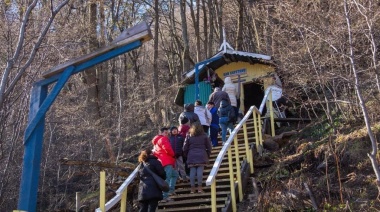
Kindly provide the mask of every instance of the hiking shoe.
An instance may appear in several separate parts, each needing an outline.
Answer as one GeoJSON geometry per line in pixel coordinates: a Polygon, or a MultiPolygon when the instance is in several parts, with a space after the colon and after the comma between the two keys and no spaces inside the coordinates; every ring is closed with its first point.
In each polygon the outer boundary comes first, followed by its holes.
{"type": "Polygon", "coordinates": [[[198,193],[204,193],[202,186],[198,186],[198,193]]]}
{"type": "Polygon", "coordinates": [[[194,194],[196,189],[194,188],[196,187],[191,187],[191,189],[190,193],[193,194],[194,194]]]}
{"type": "Polygon", "coordinates": [[[166,198],[160,201],[160,203],[165,203],[175,201],[169,197],[166,198]]]}

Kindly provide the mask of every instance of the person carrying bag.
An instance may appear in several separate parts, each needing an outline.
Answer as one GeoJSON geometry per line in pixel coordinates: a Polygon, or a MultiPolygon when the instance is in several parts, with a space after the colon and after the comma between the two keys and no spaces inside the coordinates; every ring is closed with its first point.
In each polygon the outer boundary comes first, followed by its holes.
{"type": "Polygon", "coordinates": [[[169,191],[169,186],[167,182],[162,178],[156,174],[152,171],[150,169],[145,163],[142,163],[142,164],[147,171],[151,174],[155,181],[162,191],[167,192],[169,191]]]}
{"type": "Polygon", "coordinates": [[[150,149],[146,149],[141,152],[138,159],[140,163],[139,174],[140,179],[138,193],[139,208],[139,212],[155,212],[159,201],[163,199],[162,190],[160,186],[156,181],[155,177],[165,182],[166,174],[164,168],[158,160],[156,156],[152,155],[152,151],[150,149]]]}

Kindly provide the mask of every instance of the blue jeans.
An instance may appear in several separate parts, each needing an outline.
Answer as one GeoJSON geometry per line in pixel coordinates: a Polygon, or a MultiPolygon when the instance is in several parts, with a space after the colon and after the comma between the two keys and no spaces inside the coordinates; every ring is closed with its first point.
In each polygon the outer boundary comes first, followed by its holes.
{"type": "Polygon", "coordinates": [[[198,166],[194,167],[190,167],[190,183],[191,187],[195,187],[195,178],[197,178],[197,182],[198,186],[202,186],[202,181],[204,166],[198,166]]]}
{"type": "Polygon", "coordinates": [[[166,181],[169,185],[169,192],[163,192],[163,197],[164,199],[168,197],[170,193],[174,192],[176,184],[177,179],[179,175],[178,176],[178,172],[174,169],[172,165],[168,165],[164,167],[164,168],[166,175],[166,181]]]}
{"type": "Polygon", "coordinates": [[[217,128],[210,126],[210,136],[213,147],[217,146],[218,144],[218,134],[219,128],[217,128]]]}
{"type": "Polygon", "coordinates": [[[226,141],[227,128],[228,129],[230,129],[230,133],[232,132],[233,128],[233,123],[229,122],[228,121],[228,117],[220,117],[219,122],[219,124],[222,130],[222,137],[223,145],[226,141]]]}

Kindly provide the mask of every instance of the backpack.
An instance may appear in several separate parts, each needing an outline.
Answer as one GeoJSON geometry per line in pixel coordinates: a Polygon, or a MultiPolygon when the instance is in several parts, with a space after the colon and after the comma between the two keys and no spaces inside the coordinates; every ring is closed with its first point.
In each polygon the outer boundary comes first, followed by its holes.
{"type": "Polygon", "coordinates": [[[232,106],[228,113],[228,116],[229,122],[235,123],[237,120],[237,119],[234,108],[232,106]]]}

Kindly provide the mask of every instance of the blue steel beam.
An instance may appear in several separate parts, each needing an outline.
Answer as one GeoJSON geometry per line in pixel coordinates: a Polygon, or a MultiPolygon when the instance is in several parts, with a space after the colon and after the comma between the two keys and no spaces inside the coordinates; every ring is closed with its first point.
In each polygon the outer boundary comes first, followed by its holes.
{"type": "Polygon", "coordinates": [[[72,74],[73,71],[75,67],[73,66],[69,66],[69,67],[65,69],[63,73],[61,74],[59,79],[57,83],[56,83],[54,87],[43,102],[41,106],[39,108],[36,114],[30,122],[29,122],[27,127],[25,131],[24,142],[24,146],[29,140],[29,138],[33,131],[40,121],[40,120],[44,118],[46,113],[58,95],[65,84],[72,74]]]}
{"type": "MultiPolygon", "coordinates": [[[[24,148],[23,167],[20,186],[19,200],[18,205],[18,209],[25,211],[32,212],[36,210],[37,194],[40,166],[43,139],[45,120],[44,118],[38,122],[36,127],[32,133],[30,137],[30,142],[25,142],[24,148]]],[[[37,113],[42,103],[45,99],[47,95],[48,91],[48,86],[35,86],[32,90],[29,117],[30,121],[37,113]]]]}
{"type": "Polygon", "coordinates": [[[196,64],[195,67],[195,98],[196,100],[200,99],[199,92],[199,66],[201,66],[201,65],[209,63],[219,59],[223,57],[221,56],[217,56],[219,57],[214,57],[196,64]]]}
{"type": "Polygon", "coordinates": [[[78,73],[98,64],[137,48],[143,44],[138,40],[121,47],[112,50],[82,63],[67,67],[64,72],[53,76],[47,79],[41,80],[35,83],[32,90],[29,117],[29,122],[25,132],[24,141],[24,151],[23,168],[20,187],[18,206],[18,210],[32,212],[36,211],[37,196],[40,168],[45,120],[45,114],[53,103],[63,87],[71,75],[78,73]],[[48,85],[57,82],[56,84],[48,95],[48,85]]]}
{"type": "Polygon", "coordinates": [[[45,101],[44,101],[36,115],[33,119],[28,125],[24,137],[24,142],[27,142],[29,137],[39,121],[44,116],[67,81],[72,74],[78,73],[84,70],[124,53],[132,50],[141,46],[141,42],[139,40],[125,46],[115,49],[102,55],[96,57],[90,60],[76,66],[70,66],[61,74],[59,74],[59,79],[55,76],[48,79],[42,80],[36,83],[41,85],[45,84],[49,84],[54,82],[58,79],[58,82],[45,101]],[[70,71],[68,73],[67,71],[70,67],[70,71]]]}

